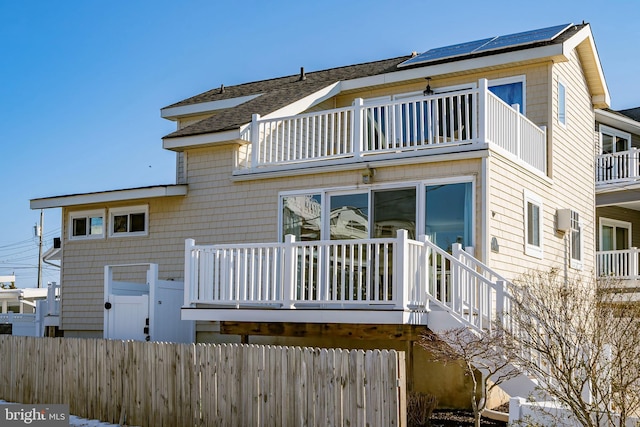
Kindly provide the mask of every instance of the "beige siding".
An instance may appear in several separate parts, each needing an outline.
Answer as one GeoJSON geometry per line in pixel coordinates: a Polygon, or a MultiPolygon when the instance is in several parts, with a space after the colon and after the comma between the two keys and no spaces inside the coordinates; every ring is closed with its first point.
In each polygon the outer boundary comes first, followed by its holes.
{"type": "MultiPolygon", "coordinates": [[[[288,177],[240,182],[231,182],[232,162],[235,146],[222,146],[187,151],[189,162],[188,176],[189,190],[187,197],[148,200],[149,210],[149,235],[145,237],[124,237],[85,241],[70,241],[65,237],[62,279],[64,284],[63,321],[62,328],[66,330],[101,330],[103,326],[103,266],[111,264],[140,263],[159,263],[160,279],[183,279],[184,239],[194,238],[198,244],[269,242],[278,241],[278,205],[280,191],[351,187],[370,188],[361,184],[363,165],[348,171],[299,176],[294,179],[288,177]]],[[[415,182],[433,179],[463,176],[479,176],[481,169],[479,159],[377,168],[374,186],[410,181],[415,182]]],[[[481,205],[481,180],[476,179],[476,223],[480,223],[481,205]]],[[[75,210],[103,208],[107,210],[122,204],[105,206],[79,207],[75,210]]],[[[474,239],[480,241],[479,230],[474,239]]],[[[130,205],[140,205],[140,201],[130,205]]]]}
{"type": "MultiPolygon", "coordinates": [[[[373,186],[464,176],[475,176],[475,255],[511,278],[533,268],[562,267],[564,260],[564,236],[555,232],[555,213],[558,208],[578,209],[583,223],[584,261],[582,272],[593,272],[595,219],[593,166],[594,140],[594,117],[589,95],[578,57],[574,54],[571,61],[557,64],[543,63],[433,79],[430,84],[435,88],[478,82],[479,78],[495,79],[521,75],[526,75],[526,114],[535,124],[548,126],[550,146],[549,157],[550,179],[492,151],[485,163],[481,157],[487,153],[480,150],[477,158],[462,160],[453,156],[444,161],[434,156],[426,163],[379,167],[373,164],[377,171],[373,186]],[[544,259],[538,259],[524,254],[524,211],[523,196],[525,187],[543,199],[544,259]],[[558,77],[567,85],[568,127],[560,127],[556,122],[558,77]],[[494,236],[500,247],[498,252],[483,253],[494,236]],[[483,177],[483,163],[487,165],[488,174],[483,177]],[[484,194],[489,202],[483,205],[484,194]]],[[[355,165],[349,170],[264,179],[233,181],[232,176],[237,144],[187,150],[177,158],[177,181],[188,183],[189,191],[186,197],[147,200],[149,207],[149,236],[85,241],[68,241],[65,228],[63,283],[63,328],[76,335],[97,334],[103,327],[103,265],[150,261],[160,264],[160,279],[183,278],[183,248],[185,239],[194,238],[198,244],[269,242],[278,240],[278,209],[280,192],[296,190],[350,188],[370,188],[362,184],[362,172],[367,165],[355,165]]],[[[355,97],[366,98],[424,90],[424,78],[405,84],[373,88],[339,96],[324,102],[313,109],[350,105],[355,97]]],[[[115,204],[107,206],[78,206],[75,210],[119,207],[115,204]]],[[[69,209],[64,209],[64,218],[68,219],[69,209]]]]}
{"type": "Polygon", "coordinates": [[[187,158],[185,152],[177,152],[176,155],[176,184],[187,184],[186,175],[186,170],[187,164],[186,166],[187,158]]]}

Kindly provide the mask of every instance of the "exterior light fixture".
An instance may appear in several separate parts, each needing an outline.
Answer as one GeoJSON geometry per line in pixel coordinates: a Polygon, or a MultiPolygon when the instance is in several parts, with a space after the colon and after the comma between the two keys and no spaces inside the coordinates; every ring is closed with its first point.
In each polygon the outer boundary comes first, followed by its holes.
{"type": "Polygon", "coordinates": [[[423,93],[424,96],[429,96],[434,94],[434,91],[432,90],[430,85],[431,77],[426,77],[427,83],[427,85],[423,93]]]}
{"type": "Polygon", "coordinates": [[[369,184],[373,182],[373,178],[375,175],[375,169],[371,168],[368,165],[366,171],[363,172],[362,176],[362,180],[363,184],[369,184]]]}

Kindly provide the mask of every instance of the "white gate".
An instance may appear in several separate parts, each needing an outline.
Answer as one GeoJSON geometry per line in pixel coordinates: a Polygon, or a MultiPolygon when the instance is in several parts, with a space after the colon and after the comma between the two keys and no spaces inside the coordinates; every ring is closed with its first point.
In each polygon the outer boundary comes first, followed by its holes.
{"type": "Polygon", "coordinates": [[[148,332],[149,310],[149,294],[136,296],[132,295],[111,295],[110,300],[107,304],[111,304],[111,308],[107,310],[108,327],[105,331],[105,338],[111,339],[132,340],[146,340],[149,336],[148,332]]]}
{"type": "Polygon", "coordinates": [[[105,266],[104,315],[104,338],[111,339],[156,341],[189,343],[195,341],[195,323],[191,321],[182,321],[180,315],[181,306],[184,296],[184,282],[169,280],[158,280],[158,264],[128,264],[105,266]],[[113,280],[113,268],[138,268],[146,267],[146,283],[138,283],[113,280]]]}

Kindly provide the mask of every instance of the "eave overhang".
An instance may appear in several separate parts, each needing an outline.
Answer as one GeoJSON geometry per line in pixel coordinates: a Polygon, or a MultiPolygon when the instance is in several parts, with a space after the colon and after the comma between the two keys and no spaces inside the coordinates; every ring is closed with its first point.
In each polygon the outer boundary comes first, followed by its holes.
{"type": "Polygon", "coordinates": [[[234,98],[180,106],[161,108],[161,117],[170,120],[174,121],[184,117],[215,112],[215,111],[235,107],[256,98],[262,94],[254,94],[252,95],[242,96],[234,98]]]}
{"type": "Polygon", "coordinates": [[[631,133],[636,134],[640,134],[640,122],[634,120],[628,117],[612,112],[600,109],[596,109],[595,112],[596,120],[600,123],[631,133]]]}
{"type": "Polygon", "coordinates": [[[44,198],[30,199],[30,209],[41,209],[67,207],[73,206],[128,201],[155,198],[183,196],[187,194],[188,185],[161,185],[156,186],[128,189],[79,194],[58,196],[44,198]]]}
{"type": "Polygon", "coordinates": [[[565,56],[568,56],[573,49],[576,49],[581,60],[587,83],[591,92],[593,108],[608,108],[610,105],[610,96],[597,50],[590,27],[587,25],[581,29],[574,35],[564,42],[562,45],[565,51],[565,56]]]}

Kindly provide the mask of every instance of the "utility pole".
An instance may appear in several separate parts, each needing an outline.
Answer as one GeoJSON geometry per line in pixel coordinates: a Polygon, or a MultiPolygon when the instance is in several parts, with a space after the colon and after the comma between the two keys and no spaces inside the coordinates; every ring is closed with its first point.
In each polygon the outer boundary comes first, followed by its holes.
{"type": "Polygon", "coordinates": [[[38,267],[38,271],[37,288],[42,288],[42,260],[43,262],[42,255],[43,233],[43,224],[44,218],[43,209],[41,209],[40,216],[40,221],[39,226],[36,226],[36,235],[39,239],[39,246],[38,267]]]}

